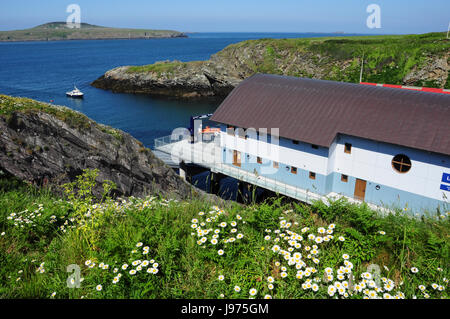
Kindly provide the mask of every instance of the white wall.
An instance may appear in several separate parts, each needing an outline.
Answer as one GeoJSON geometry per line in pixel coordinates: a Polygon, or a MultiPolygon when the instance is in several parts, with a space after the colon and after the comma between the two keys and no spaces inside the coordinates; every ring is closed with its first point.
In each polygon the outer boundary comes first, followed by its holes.
{"type": "Polygon", "coordinates": [[[280,138],[280,145],[276,145],[261,141],[257,141],[253,139],[249,138],[246,140],[237,136],[232,136],[223,132],[221,134],[221,145],[226,148],[235,150],[255,156],[259,156],[263,158],[282,163],[319,174],[327,175],[328,159],[328,149],[320,148],[323,150],[314,150],[311,148],[311,144],[299,142],[298,145],[293,144],[292,141],[280,138]],[[320,155],[312,154],[313,151],[317,151],[317,153],[322,153],[326,156],[320,155]],[[292,149],[295,147],[299,149],[292,149]]]}
{"type": "Polygon", "coordinates": [[[450,173],[450,157],[445,155],[437,154],[385,143],[371,141],[359,138],[342,135],[337,140],[335,155],[335,171],[341,173],[420,195],[443,201],[444,192],[448,198],[450,194],[439,189],[440,188],[443,172],[450,173]],[[399,173],[394,170],[391,164],[393,157],[398,154],[405,154],[411,159],[412,165],[411,169],[406,173],[399,173]],[[344,143],[352,143],[352,149],[351,154],[344,153],[344,143]]]}

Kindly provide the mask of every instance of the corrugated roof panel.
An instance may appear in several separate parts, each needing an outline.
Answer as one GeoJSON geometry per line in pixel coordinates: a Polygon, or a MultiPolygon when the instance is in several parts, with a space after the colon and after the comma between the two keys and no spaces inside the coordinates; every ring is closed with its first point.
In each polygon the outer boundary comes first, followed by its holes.
{"type": "Polygon", "coordinates": [[[341,133],[394,144],[450,155],[450,95],[430,93],[408,90],[302,78],[257,74],[245,80],[231,92],[214,114],[210,120],[241,127],[268,128],[280,128],[280,136],[323,146],[329,147],[337,134],[341,133]]]}

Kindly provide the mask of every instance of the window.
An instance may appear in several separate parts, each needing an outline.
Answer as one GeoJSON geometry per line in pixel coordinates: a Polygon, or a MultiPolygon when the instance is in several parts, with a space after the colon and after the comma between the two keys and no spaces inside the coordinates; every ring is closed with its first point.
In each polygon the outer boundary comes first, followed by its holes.
{"type": "Polygon", "coordinates": [[[291,173],[293,174],[297,174],[297,168],[292,166],[291,169],[291,173]]]}
{"type": "Polygon", "coordinates": [[[298,145],[299,143],[299,141],[293,140],[292,139],[293,144],[294,144],[298,145]]]}
{"type": "Polygon", "coordinates": [[[395,156],[392,161],[392,166],[396,172],[397,171],[399,173],[404,173],[408,172],[411,168],[412,165],[410,160],[409,157],[403,154],[399,154],[395,156]]]}
{"type": "Polygon", "coordinates": [[[257,162],[258,164],[262,164],[262,158],[261,157],[257,157],[257,162]]]}
{"type": "Polygon", "coordinates": [[[275,168],[279,168],[279,163],[275,161],[273,161],[273,167],[275,168]]]}
{"type": "Polygon", "coordinates": [[[344,182],[348,182],[348,175],[341,174],[341,181],[344,182]]]}
{"type": "Polygon", "coordinates": [[[317,145],[312,144],[311,146],[313,149],[317,149],[320,147],[317,145]]]}
{"type": "Polygon", "coordinates": [[[316,173],[312,172],[309,172],[309,178],[315,180],[316,178],[316,173]]]}
{"type": "Polygon", "coordinates": [[[345,145],[344,152],[348,154],[351,154],[352,144],[349,143],[345,143],[345,145]]]}

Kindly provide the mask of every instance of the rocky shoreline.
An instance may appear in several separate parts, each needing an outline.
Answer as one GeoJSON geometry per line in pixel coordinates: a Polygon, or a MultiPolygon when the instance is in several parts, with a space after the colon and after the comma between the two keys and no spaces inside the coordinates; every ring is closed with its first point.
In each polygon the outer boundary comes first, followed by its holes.
{"type": "Polygon", "coordinates": [[[256,73],[266,73],[359,83],[361,56],[358,52],[365,52],[365,63],[362,81],[369,82],[449,88],[448,74],[450,62],[450,43],[443,38],[441,39],[435,34],[428,35],[398,36],[382,42],[376,37],[339,38],[323,39],[273,39],[251,40],[231,45],[211,56],[209,60],[192,62],[166,61],[144,66],[124,66],[108,71],[90,84],[95,87],[115,92],[136,93],[179,98],[225,97],[244,79],[256,73]]]}

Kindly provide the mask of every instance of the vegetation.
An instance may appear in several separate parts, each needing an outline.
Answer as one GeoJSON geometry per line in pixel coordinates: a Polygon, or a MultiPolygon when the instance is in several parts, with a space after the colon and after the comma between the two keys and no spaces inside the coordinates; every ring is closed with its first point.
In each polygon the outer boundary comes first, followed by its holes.
{"type": "Polygon", "coordinates": [[[32,113],[43,112],[52,115],[73,127],[80,128],[87,128],[95,123],[81,113],[72,110],[64,106],[57,106],[26,98],[21,98],[4,95],[0,95],[0,116],[4,117],[8,121],[12,120],[14,112],[20,112],[29,114],[32,113]]]}
{"type": "Polygon", "coordinates": [[[119,141],[123,141],[123,136],[121,131],[108,126],[96,123],[83,114],[70,109],[64,106],[59,106],[37,101],[32,99],[13,97],[5,95],[0,95],[0,117],[5,118],[7,122],[16,121],[14,114],[20,112],[28,114],[41,112],[49,114],[68,124],[70,126],[76,128],[88,128],[92,126],[96,126],[103,132],[113,136],[119,141]]]}
{"type": "Polygon", "coordinates": [[[159,75],[164,72],[173,72],[174,68],[184,67],[188,64],[178,61],[174,61],[172,62],[162,62],[148,65],[140,66],[132,66],[127,69],[128,74],[129,73],[154,72],[159,75]]]}
{"type": "Polygon", "coordinates": [[[310,206],[299,204],[282,204],[281,198],[246,206],[211,207],[207,203],[194,200],[180,202],[156,197],[113,199],[108,196],[115,185],[107,181],[103,184],[105,192],[101,200],[96,200],[91,193],[98,172],[86,170],[74,183],[65,185],[65,198],[58,198],[43,189],[35,189],[16,180],[4,177],[0,179],[0,298],[270,298],[448,298],[449,258],[449,213],[415,219],[400,212],[382,217],[364,205],[354,205],[341,200],[332,202],[329,207],[320,201],[310,206]],[[81,273],[77,277],[77,266],[81,273]]]}
{"type": "MultiPolygon", "coordinates": [[[[280,70],[279,66],[292,61],[296,53],[300,52],[311,57],[315,64],[323,70],[324,75],[323,79],[359,83],[361,60],[364,56],[363,81],[379,83],[402,84],[405,76],[415,67],[421,68],[432,57],[448,55],[450,47],[450,42],[443,33],[431,33],[422,35],[380,36],[369,36],[297,39],[267,39],[252,41],[246,41],[237,45],[247,47],[253,47],[261,45],[267,48],[262,64],[255,65],[254,71],[267,73],[284,74],[284,70],[280,70]],[[345,68],[340,67],[345,61],[345,68]]],[[[300,70],[302,74],[298,74],[299,70],[292,67],[285,75],[299,76],[297,75],[307,76],[307,70],[300,70]]],[[[412,84],[420,86],[425,84],[432,87],[440,87],[438,82],[430,81],[426,83],[420,82],[412,84]]]]}
{"type": "Polygon", "coordinates": [[[0,31],[0,41],[37,41],[60,40],[91,39],[105,39],[152,38],[175,37],[186,36],[182,33],[177,31],[165,30],[134,29],[126,28],[111,28],[82,23],[79,28],[68,28],[65,22],[52,22],[29,29],[9,31],[0,31]]]}
{"type": "MultiPolygon", "coordinates": [[[[180,71],[185,72],[180,66],[186,68],[198,66],[202,64],[216,66],[219,70],[225,68],[228,74],[233,73],[249,76],[255,73],[265,73],[304,77],[311,77],[339,81],[359,83],[362,59],[364,59],[364,65],[362,78],[364,82],[369,82],[395,84],[405,84],[405,76],[416,70],[421,70],[431,64],[436,63],[436,59],[441,58],[447,59],[447,64],[450,64],[450,42],[445,33],[429,33],[420,35],[363,36],[308,38],[280,39],[269,39],[249,40],[230,45],[216,54],[216,58],[210,61],[179,63],[169,62],[128,68],[129,72],[165,72],[169,74],[176,74],[180,71]]],[[[433,87],[450,89],[450,81],[446,78],[422,78],[417,76],[407,81],[409,85],[433,87]]],[[[429,76],[429,72],[425,72],[425,76],[429,76]]]]}

